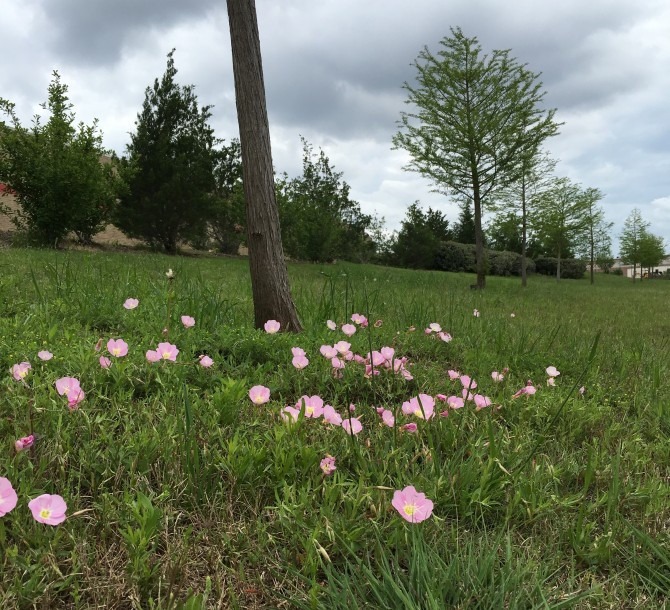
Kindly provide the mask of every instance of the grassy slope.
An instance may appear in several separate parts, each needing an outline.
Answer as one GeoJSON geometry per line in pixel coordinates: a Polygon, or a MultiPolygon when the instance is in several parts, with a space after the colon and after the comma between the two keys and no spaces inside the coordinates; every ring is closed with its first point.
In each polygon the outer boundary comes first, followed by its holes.
{"type": "Polygon", "coordinates": [[[347,265],[291,267],[292,288],[307,330],[301,336],[266,335],[249,328],[252,304],[245,260],[170,259],[163,256],[9,250],[0,258],[0,371],[26,359],[34,366],[26,389],[7,375],[0,385],[0,433],[7,443],[0,469],[19,492],[19,507],[0,520],[2,555],[1,607],[179,607],[191,594],[192,607],[419,607],[663,607],[670,577],[667,527],[669,518],[670,408],[667,376],[670,327],[665,318],[670,284],[662,281],[633,285],[620,278],[599,277],[596,285],[535,277],[523,292],[517,279],[490,278],[485,293],[469,291],[470,276],[347,265]],[[352,350],[362,354],[388,344],[411,361],[412,383],[384,375],[369,381],[351,364],[337,381],[317,348],[345,337],[325,329],[326,318],[342,323],[355,311],[383,321],[381,328],[352,337],[352,350]],[[421,424],[416,435],[383,428],[373,406],[398,411],[403,401],[421,392],[449,394],[459,389],[445,374],[450,367],[472,375],[501,408],[476,412],[471,408],[421,424]],[[277,413],[304,393],[319,394],[343,413],[352,401],[365,429],[355,440],[307,419],[288,428],[277,413]],[[434,518],[418,526],[403,523],[389,504],[394,490],[413,484],[435,502],[434,518]],[[42,492],[63,494],[74,516],[56,530],[33,522],[25,503],[42,492]],[[103,372],[92,347],[100,338],[123,337],[130,346],[130,355],[103,372]],[[78,376],[88,396],[78,411],[69,413],[52,382],[63,375],[78,376]],[[180,350],[179,365],[147,365],[143,353],[162,339],[165,325],[180,350]],[[28,433],[30,416],[39,439],[31,451],[12,456],[13,440],[28,433]],[[272,402],[254,407],[245,395],[254,383],[272,388],[272,402]],[[299,374],[290,366],[292,346],[304,347],[312,364],[299,374]],[[438,322],[455,337],[450,344],[423,335],[429,322],[438,322]],[[326,452],[336,456],[338,469],[324,480],[317,465],[326,452]],[[530,379],[540,388],[535,396],[512,401],[511,395],[530,379]],[[169,325],[166,312],[168,266],[176,272],[169,325]],[[544,369],[552,364],[562,371],[555,388],[546,387],[544,369]],[[212,371],[190,364],[207,352],[217,363],[212,371]],[[493,384],[490,372],[511,368],[503,385],[493,384]],[[140,299],[140,308],[129,313],[121,305],[129,295],[140,299]],[[195,316],[196,329],[180,329],[179,315],[195,316]],[[48,347],[56,358],[41,364],[35,352],[48,347]]]}

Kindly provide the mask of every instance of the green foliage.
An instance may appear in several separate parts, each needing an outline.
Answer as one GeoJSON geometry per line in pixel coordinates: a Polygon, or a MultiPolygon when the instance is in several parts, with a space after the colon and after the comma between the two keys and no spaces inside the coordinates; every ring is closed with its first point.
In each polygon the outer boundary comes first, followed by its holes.
{"type": "Polygon", "coordinates": [[[639,244],[640,262],[641,267],[649,269],[659,265],[665,256],[665,245],[662,237],[645,232],[641,239],[639,244]]]}
{"type": "Polygon", "coordinates": [[[475,244],[476,240],[475,235],[475,223],[472,208],[471,200],[467,197],[461,204],[461,210],[457,224],[454,226],[453,237],[454,241],[465,244],[475,244]]]}
{"type": "Polygon", "coordinates": [[[81,123],[75,127],[75,116],[67,95],[68,87],[62,83],[58,72],[54,71],[48,90],[48,101],[41,107],[50,113],[46,124],[42,125],[39,115],[35,117],[32,128],[26,128],[21,125],[14,111],[15,105],[0,98],[0,110],[9,116],[11,127],[0,121],[0,181],[6,183],[15,193],[21,208],[13,219],[18,229],[26,232],[30,240],[42,246],[56,247],[69,232],[75,232],[80,241],[88,244],[94,235],[105,227],[112,210],[119,185],[118,179],[111,165],[100,161],[105,152],[102,147],[102,138],[95,120],[90,127],[81,123]]]}
{"type": "Polygon", "coordinates": [[[277,198],[279,206],[283,247],[287,255],[300,260],[327,262],[337,259],[359,261],[369,260],[376,248],[367,233],[373,222],[373,217],[362,213],[360,205],[349,197],[350,187],[342,178],[342,172],[336,172],[322,149],[316,158],[311,145],[303,137],[303,175],[289,180],[285,174],[277,183],[277,198]]]}
{"type": "Polygon", "coordinates": [[[448,225],[448,221],[440,211],[429,208],[425,213],[417,200],[408,207],[405,218],[393,244],[391,259],[394,264],[404,267],[430,269],[435,267],[436,263],[435,259],[441,242],[451,238],[451,232],[448,225]]]}
{"type": "MultiPolygon", "coordinates": [[[[583,279],[586,271],[586,263],[580,259],[567,258],[560,260],[560,266],[561,278],[570,279],[583,279]]],[[[537,274],[556,276],[558,271],[559,259],[554,257],[539,257],[534,260],[537,274]]]]}
{"type": "MultiPolygon", "coordinates": [[[[436,263],[435,268],[443,271],[476,273],[474,245],[455,242],[441,242],[436,257],[436,263]]],[[[491,275],[500,276],[520,276],[522,256],[516,252],[487,250],[488,271],[491,275]]],[[[529,273],[535,272],[535,265],[532,259],[526,259],[527,269],[529,273]]]]}
{"type": "Polygon", "coordinates": [[[485,273],[482,215],[483,207],[498,188],[517,180],[523,172],[523,160],[536,151],[544,140],[557,133],[558,126],[554,121],[555,111],[543,108],[544,95],[537,75],[511,57],[509,50],[494,50],[490,56],[484,55],[477,38],[466,38],[459,28],[451,29],[451,36],[441,40],[441,49],[436,56],[425,47],[414,64],[417,70],[417,85],[403,84],[408,96],[407,102],[418,110],[401,114],[400,130],[393,138],[394,147],[408,150],[412,159],[406,169],[417,172],[431,180],[438,191],[449,194],[453,192],[473,201],[475,230],[478,258],[478,284],[483,288],[485,273]]]}
{"type": "Polygon", "coordinates": [[[239,140],[233,139],[228,146],[224,146],[215,151],[216,164],[214,169],[215,183],[215,189],[209,200],[209,205],[207,215],[208,237],[213,241],[220,252],[227,254],[237,254],[240,246],[245,240],[246,227],[245,208],[245,199],[243,186],[241,148],[239,140]]]}
{"type": "Polygon", "coordinates": [[[114,223],[128,236],[143,239],[152,246],[164,249],[166,253],[175,254],[180,241],[201,237],[206,229],[208,201],[214,188],[215,138],[208,122],[211,115],[209,105],[199,108],[193,85],[179,86],[175,81],[176,71],[172,50],[168,55],[167,68],[160,81],[156,79],[153,86],[146,89],[142,111],[138,114],[135,133],[131,134],[131,143],[127,146],[128,158],[122,165],[122,174],[129,187],[121,197],[114,223]]]}

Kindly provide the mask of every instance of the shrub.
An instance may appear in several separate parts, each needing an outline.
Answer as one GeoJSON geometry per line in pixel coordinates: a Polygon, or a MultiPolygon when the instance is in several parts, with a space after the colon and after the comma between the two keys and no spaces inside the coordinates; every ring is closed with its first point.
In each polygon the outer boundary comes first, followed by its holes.
{"type": "Polygon", "coordinates": [[[476,273],[475,245],[471,244],[466,244],[450,241],[446,241],[439,244],[435,257],[435,269],[443,271],[458,272],[465,272],[476,273]]]}
{"type": "MultiPolygon", "coordinates": [[[[571,259],[561,259],[561,279],[582,279],[586,271],[586,264],[583,260],[569,258],[571,259]]],[[[555,276],[557,272],[558,259],[553,257],[540,257],[535,260],[536,272],[543,275],[551,275],[555,276]]]]}

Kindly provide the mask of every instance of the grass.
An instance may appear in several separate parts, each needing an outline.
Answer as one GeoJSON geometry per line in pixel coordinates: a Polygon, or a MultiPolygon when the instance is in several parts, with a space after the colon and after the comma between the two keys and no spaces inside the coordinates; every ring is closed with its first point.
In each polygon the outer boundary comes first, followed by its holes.
{"type": "Polygon", "coordinates": [[[70,253],[7,249],[0,260],[0,371],[26,360],[33,365],[24,385],[7,373],[0,382],[0,434],[5,443],[0,469],[18,491],[19,506],[0,519],[1,608],[419,608],[665,608],[670,577],[670,386],[668,382],[670,327],[666,315],[670,284],[657,280],[634,285],[619,277],[598,277],[597,284],[534,277],[525,291],[514,278],[490,278],[485,292],[469,291],[470,276],[350,265],[291,265],[292,290],[306,331],[300,335],[269,335],[251,328],[252,301],[246,260],[173,258],[150,254],[70,253]],[[347,338],[326,328],[325,321],[347,322],[353,312],[365,314],[372,324],[348,339],[357,355],[389,345],[407,359],[412,381],[385,372],[368,379],[353,361],[336,380],[318,347],[347,338]],[[413,396],[459,393],[461,385],[448,379],[446,369],[457,369],[474,377],[495,405],[477,412],[470,406],[419,424],[415,434],[402,431],[401,404],[413,396]],[[293,426],[282,421],[279,411],[304,395],[318,394],[345,416],[352,402],[364,430],[352,439],[340,429],[301,417],[293,426]],[[391,506],[393,491],[412,484],[434,502],[433,517],[420,524],[407,524],[391,506]],[[68,504],[68,520],[54,528],[33,521],[26,502],[42,493],[61,494],[68,504]],[[131,346],[128,355],[102,370],[94,344],[121,337],[131,346]],[[53,385],[62,376],[78,377],[87,398],[72,412],[53,385]],[[177,362],[147,363],[144,353],[166,339],[180,347],[177,362]],[[246,394],[257,383],[272,389],[269,404],[253,405],[246,394]],[[425,335],[423,328],[436,321],[454,337],[449,344],[425,335]],[[291,367],[291,346],[305,349],[311,364],[300,372],[291,367]],[[33,430],[37,440],[32,448],[15,454],[13,442],[33,430]],[[337,470],[325,478],[318,464],[327,453],[336,457],[337,470]],[[384,427],[375,407],[395,412],[397,428],[384,427]],[[546,386],[545,368],[553,364],[561,373],[554,388],[546,386]],[[530,380],[539,388],[534,396],[511,397],[530,380]],[[207,354],[216,362],[210,370],[197,365],[199,354],[207,354]],[[179,323],[180,315],[194,316],[197,326],[188,330],[179,323]],[[490,374],[509,366],[504,383],[495,384],[490,374]],[[128,296],[141,300],[135,311],[121,307],[128,296]],[[56,355],[46,363],[36,357],[42,348],[56,355]],[[176,272],[172,283],[164,276],[169,266],[176,272]]]}

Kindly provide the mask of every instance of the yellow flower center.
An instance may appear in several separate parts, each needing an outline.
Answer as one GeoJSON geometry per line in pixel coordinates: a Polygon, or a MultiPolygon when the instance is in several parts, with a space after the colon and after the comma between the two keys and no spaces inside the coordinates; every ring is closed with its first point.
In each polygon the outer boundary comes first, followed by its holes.
{"type": "Polygon", "coordinates": [[[314,412],[314,408],[309,406],[307,407],[306,408],[306,414],[308,415],[312,415],[314,412]]]}
{"type": "Polygon", "coordinates": [[[404,511],[406,515],[411,516],[415,513],[416,509],[417,509],[415,505],[411,504],[406,504],[403,508],[404,511]]]}
{"type": "Polygon", "coordinates": [[[40,512],[40,516],[45,519],[48,519],[50,516],[52,511],[46,508],[42,508],[40,512]]]}

